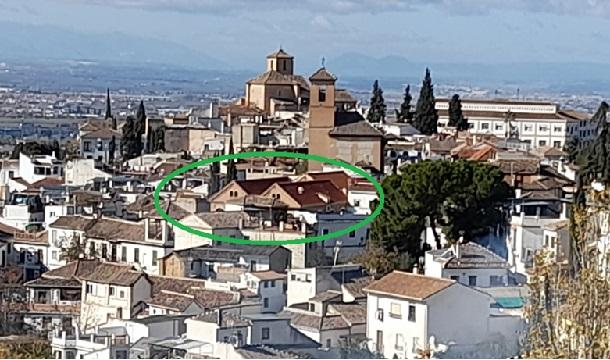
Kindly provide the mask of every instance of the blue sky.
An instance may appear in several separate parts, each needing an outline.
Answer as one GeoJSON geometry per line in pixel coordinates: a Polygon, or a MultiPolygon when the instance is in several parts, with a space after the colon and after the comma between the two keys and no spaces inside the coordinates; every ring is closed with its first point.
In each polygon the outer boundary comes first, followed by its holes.
{"type": "Polygon", "coordinates": [[[258,61],[262,67],[262,57],[280,45],[297,57],[297,62],[312,63],[324,56],[330,58],[353,52],[377,56],[400,56],[417,62],[566,62],[583,61],[610,64],[610,0],[297,0],[2,0],[0,20],[29,25],[52,25],[80,33],[118,33],[170,41],[223,60],[239,67],[258,61]]]}

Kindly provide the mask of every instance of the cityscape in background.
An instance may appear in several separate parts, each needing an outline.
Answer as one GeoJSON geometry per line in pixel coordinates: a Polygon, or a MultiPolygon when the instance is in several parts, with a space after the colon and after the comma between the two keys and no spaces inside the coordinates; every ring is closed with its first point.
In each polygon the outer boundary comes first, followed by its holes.
{"type": "Polygon", "coordinates": [[[120,0],[5,0],[0,19],[0,358],[101,359],[293,359],[610,358],[610,208],[609,49],[601,45],[608,41],[610,6],[601,1],[554,0],[499,2],[392,0],[291,1],[120,0]]]}

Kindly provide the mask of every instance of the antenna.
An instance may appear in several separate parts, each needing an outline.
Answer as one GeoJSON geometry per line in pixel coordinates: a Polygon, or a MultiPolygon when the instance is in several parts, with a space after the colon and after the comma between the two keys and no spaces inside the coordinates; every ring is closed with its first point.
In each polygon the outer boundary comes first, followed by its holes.
{"type": "Polygon", "coordinates": [[[325,57],[323,56],[321,60],[321,64],[322,68],[325,68],[325,57]]]}

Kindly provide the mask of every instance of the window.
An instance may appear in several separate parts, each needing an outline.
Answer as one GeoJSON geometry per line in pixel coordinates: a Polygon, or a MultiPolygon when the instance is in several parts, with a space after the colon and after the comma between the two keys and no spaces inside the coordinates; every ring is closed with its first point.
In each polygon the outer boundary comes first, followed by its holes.
{"type": "Polygon", "coordinates": [[[469,286],[476,286],[477,282],[477,277],[475,276],[469,276],[468,278],[468,282],[469,286]]]}
{"type": "Polygon", "coordinates": [[[263,306],[264,308],[268,308],[269,306],[269,298],[264,298],[263,301],[263,306]]]}
{"type": "Polygon", "coordinates": [[[270,287],[275,287],[276,286],[275,281],[276,280],[271,280],[270,283],[270,287]]]}
{"type": "Polygon", "coordinates": [[[318,94],[319,102],[325,102],[326,100],[326,88],[325,86],[321,86],[320,85],[318,94]]]}
{"type": "Polygon", "coordinates": [[[309,303],[309,310],[310,312],[314,312],[316,311],[316,307],[314,303],[309,303]]]}
{"type": "Polygon", "coordinates": [[[88,152],[91,151],[91,142],[89,141],[84,141],[84,151],[88,152]]]}
{"type": "Polygon", "coordinates": [[[139,248],[134,248],[134,255],[133,253],[134,262],[139,262],[139,248]]]}
{"type": "Polygon", "coordinates": [[[356,233],[355,231],[351,231],[349,234],[350,239],[351,238],[355,238],[356,233]]]}
{"type": "Polygon", "coordinates": [[[125,294],[124,290],[120,290],[119,293],[119,298],[121,298],[121,299],[125,298],[125,294]]]}
{"type": "Polygon", "coordinates": [[[114,286],[110,286],[109,290],[109,294],[110,296],[114,296],[116,292],[116,288],[114,286]]]}
{"type": "Polygon", "coordinates": [[[332,344],[332,343],[331,339],[326,339],[326,348],[330,348],[332,344]]]}
{"type": "Polygon", "coordinates": [[[56,251],[52,251],[52,259],[57,261],[58,259],[58,252],[56,251]]]}
{"type": "Polygon", "coordinates": [[[459,282],[459,276],[457,275],[454,275],[450,276],[450,279],[455,281],[458,282],[459,282]]]}
{"type": "Polygon", "coordinates": [[[92,292],[92,286],[91,284],[87,284],[86,287],[86,292],[87,294],[91,294],[92,292]]]}
{"type": "Polygon", "coordinates": [[[555,126],[553,129],[553,131],[557,133],[561,133],[563,129],[561,129],[563,128],[559,126],[555,126]]]}
{"type": "Polygon", "coordinates": [[[408,312],[408,321],[412,322],[416,322],[416,306],[414,305],[409,305],[408,312]]]}
{"type": "Polygon", "coordinates": [[[539,131],[542,132],[547,132],[549,130],[548,126],[541,125],[540,127],[539,125],[539,131]]]}
{"type": "Polygon", "coordinates": [[[96,253],[95,247],[95,243],[93,242],[92,241],[89,245],[89,255],[92,257],[94,257],[96,253]]]}
{"type": "Polygon", "coordinates": [[[553,144],[554,147],[557,148],[561,148],[561,142],[559,141],[554,141],[553,144]]]}
{"type": "Polygon", "coordinates": [[[291,280],[294,281],[296,280],[296,275],[295,274],[291,274],[291,280]]]}
{"type": "Polygon", "coordinates": [[[503,130],[503,125],[501,124],[495,124],[495,129],[496,131],[500,131],[503,130]]]}
{"type": "Polygon", "coordinates": [[[152,266],[157,266],[158,262],[158,254],[156,250],[153,250],[152,253],[152,266]]]}
{"type": "Polygon", "coordinates": [[[50,212],[49,215],[51,217],[55,217],[55,212],[50,212]]]}
{"type": "Polygon", "coordinates": [[[269,287],[269,282],[267,281],[263,281],[264,287],[267,288],[269,287]]]}
{"type": "Polygon", "coordinates": [[[532,125],[524,125],[524,131],[529,132],[533,130],[533,129],[532,125]]]}
{"type": "Polygon", "coordinates": [[[310,283],[312,282],[312,278],[310,274],[306,274],[305,282],[310,283]]]}
{"type": "Polygon", "coordinates": [[[489,123],[482,123],[481,125],[481,129],[484,130],[488,130],[489,128],[489,123]]]}
{"type": "Polygon", "coordinates": [[[539,146],[546,146],[546,141],[544,140],[540,140],[539,142],[539,146]]]}
{"type": "Polygon", "coordinates": [[[399,351],[405,350],[404,349],[404,342],[402,334],[396,334],[395,345],[395,349],[399,351]]]}
{"type": "Polygon", "coordinates": [[[354,200],[354,207],[359,207],[360,205],[360,200],[354,200]]]}
{"type": "Polygon", "coordinates": [[[237,197],[238,193],[237,191],[230,191],[229,194],[230,197],[237,197]]]}
{"type": "Polygon", "coordinates": [[[322,234],[325,235],[329,233],[329,230],[327,229],[322,229],[322,234]]]}
{"type": "Polygon", "coordinates": [[[262,330],[262,339],[264,340],[268,340],[270,337],[270,329],[267,327],[263,327],[262,330]]]}
{"type": "Polygon", "coordinates": [[[400,303],[396,303],[392,302],[391,305],[390,311],[390,315],[391,317],[400,319],[401,317],[401,307],[400,303]]]}
{"type": "Polygon", "coordinates": [[[502,286],[504,285],[503,276],[499,276],[491,275],[490,278],[490,286],[502,286]]]}
{"type": "Polygon", "coordinates": [[[121,251],[122,251],[121,255],[121,259],[123,262],[127,262],[127,248],[124,246],[123,246],[121,251]]]}

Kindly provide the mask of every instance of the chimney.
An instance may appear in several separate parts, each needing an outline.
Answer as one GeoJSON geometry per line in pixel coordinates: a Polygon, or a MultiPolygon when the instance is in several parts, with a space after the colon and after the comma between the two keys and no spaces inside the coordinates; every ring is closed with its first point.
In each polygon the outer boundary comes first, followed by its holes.
{"type": "Polygon", "coordinates": [[[298,194],[303,194],[304,192],[304,188],[302,186],[298,186],[297,190],[298,194]]]}
{"type": "Polygon", "coordinates": [[[419,269],[417,264],[415,264],[412,269],[412,273],[415,274],[419,274],[419,269]]]}
{"type": "Polygon", "coordinates": [[[238,228],[239,230],[243,229],[243,225],[244,225],[243,221],[243,217],[240,217],[238,220],[238,228]]]}
{"type": "Polygon", "coordinates": [[[460,240],[453,245],[453,250],[455,257],[459,259],[461,257],[460,240]]]}
{"type": "Polygon", "coordinates": [[[283,232],[285,228],[285,224],[284,221],[280,221],[279,224],[279,231],[282,232],[283,232]]]}

